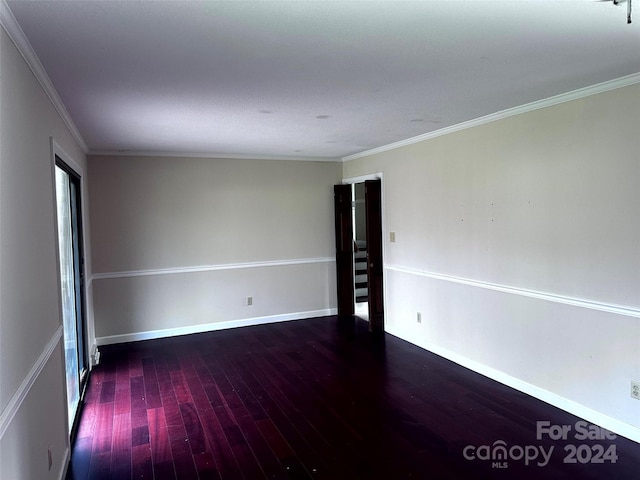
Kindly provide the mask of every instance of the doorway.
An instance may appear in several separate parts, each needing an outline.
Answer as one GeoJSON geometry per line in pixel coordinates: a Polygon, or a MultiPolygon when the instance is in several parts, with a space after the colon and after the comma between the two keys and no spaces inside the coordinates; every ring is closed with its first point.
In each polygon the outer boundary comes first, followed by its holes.
{"type": "Polygon", "coordinates": [[[361,182],[352,184],[352,207],[353,227],[354,249],[354,298],[355,304],[354,311],[355,315],[368,321],[369,317],[368,304],[369,297],[368,288],[367,255],[366,226],[365,183],[361,182]]]}
{"type": "Polygon", "coordinates": [[[88,359],[86,351],[85,332],[84,264],[81,200],[81,177],[56,155],[55,160],[55,180],[57,227],[59,257],[64,348],[66,385],[67,389],[68,427],[71,434],[75,422],[88,369],[88,359]]]}
{"type": "Polygon", "coordinates": [[[355,179],[349,183],[334,186],[337,288],[338,302],[338,316],[343,317],[350,317],[365,309],[370,331],[378,333],[384,332],[382,215],[382,183],[380,177],[371,179],[355,179]]]}

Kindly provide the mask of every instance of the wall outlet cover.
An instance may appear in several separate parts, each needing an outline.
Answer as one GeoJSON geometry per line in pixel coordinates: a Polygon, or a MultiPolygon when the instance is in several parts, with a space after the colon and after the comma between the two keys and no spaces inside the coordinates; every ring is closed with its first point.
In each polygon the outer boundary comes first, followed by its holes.
{"type": "Polygon", "coordinates": [[[635,399],[640,400],[640,382],[632,381],[631,382],[631,397],[635,399]]]}

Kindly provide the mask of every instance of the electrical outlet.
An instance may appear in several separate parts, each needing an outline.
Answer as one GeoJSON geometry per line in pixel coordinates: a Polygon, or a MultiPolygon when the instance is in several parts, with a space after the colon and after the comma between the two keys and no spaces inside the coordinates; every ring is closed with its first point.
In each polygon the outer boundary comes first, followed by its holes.
{"type": "Polygon", "coordinates": [[[390,232],[390,242],[394,243],[395,241],[396,243],[396,233],[394,232],[390,232]]]}
{"type": "Polygon", "coordinates": [[[417,318],[416,316],[417,323],[421,323],[422,319],[421,321],[421,313],[419,312],[417,312],[417,318]]]}
{"type": "Polygon", "coordinates": [[[48,469],[51,470],[52,466],[52,449],[50,445],[48,447],[48,469]]]}
{"type": "Polygon", "coordinates": [[[640,400],[640,382],[631,381],[631,397],[637,400],[640,400]]]}
{"type": "Polygon", "coordinates": [[[253,298],[254,297],[250,296],[248,297],[247,298],[247,306],[252,306],[253,304],[253,298]]]}

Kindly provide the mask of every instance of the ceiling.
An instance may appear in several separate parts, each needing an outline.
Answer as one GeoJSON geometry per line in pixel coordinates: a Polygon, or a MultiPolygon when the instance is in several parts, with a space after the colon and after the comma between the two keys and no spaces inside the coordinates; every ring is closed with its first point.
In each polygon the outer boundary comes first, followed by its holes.
{"type": "Polygon", "coordinates": [[[616,7],[611,1],[565,0],[452,1],[448,0],[414,2],[208,1],[6,1],[91,153],[154,153],[161,154],[336,159],[369,150],[559,94],[640,72],[640,17],[628,26],[625,3],[616,7]]]}

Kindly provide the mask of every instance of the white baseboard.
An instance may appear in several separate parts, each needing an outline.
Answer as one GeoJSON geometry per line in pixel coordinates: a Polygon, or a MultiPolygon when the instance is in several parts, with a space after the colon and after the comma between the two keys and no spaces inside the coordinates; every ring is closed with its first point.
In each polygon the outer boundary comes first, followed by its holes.
{"type": "Polygon", "coordinates": [[[100,346],[105,345],[130,342],[144,340],[170,337],[242,327],[260,325],[295,320],[337,315],[337,308],[292,313],[258,317],[195,325],[173,328],[116,335],[96,337],[96,345],[100,346]]]}
{"type": "MultiPolygon", "coordinates": [[[[386,332],[471,370],[531,396],[636,442],[640,443],[640,429],[541,388],[441,347],[427,343],[418,343],[402,336],[389,328],[386,332]]],[[[267,316],[167,329],[101,337],[96,338],[97,345],[105,345],[160,338],[249,326],[333,315],[337,315],[337,308],[267,316]]]]}
{"type": "Polygon", "coordinates": [[[634,441],[640,443],[640,428],[636,427],[603,414],[597,411],[531,384],[517,378],[446,349],[429,343],[418,343],[393,332],[394,331],[386,330],[390,334],[471,370],[540,400],[581,418],[610,431],[634,441]]]}

